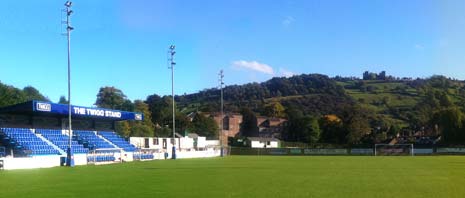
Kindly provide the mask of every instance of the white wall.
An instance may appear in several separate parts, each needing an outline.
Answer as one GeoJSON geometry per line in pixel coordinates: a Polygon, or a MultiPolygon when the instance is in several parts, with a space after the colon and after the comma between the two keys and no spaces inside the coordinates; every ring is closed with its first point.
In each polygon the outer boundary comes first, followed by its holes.
{"type": "MultiPolygon", "coordinates": [[[[171,150],[172,146],[171,141],[172,138],[167,137],[163,138],[159,138],[160,137],[155,138],[135,137],[130,137],[129,142],[138,148],[146,148],[145,141],[145,139],[149,139],[149,143],[148,148],[151,149],[157,149],[164,150],[163,145],[163,140],[166,140],[167,144],[166,146],[166,150],[171,150]],[[154,144],[153,140],[158,139],[158,144],[154,144]]],[[[184,138],[175,138],[176,143],[176,147],[177,149],[186,150],[194,149],[194,141],[196,141],[192,138],[186,137],[182,137],[184,138]]],[[[201,148],[199,149],[215,146],[219,146],[219,140],[206,140],[206,137],[198,137],[197,140],[197,148],[201,148]]]]}
{"type": "Polygon", "coordinates": [[[197,147],[199,148],[203,148],[207,147],[207,144],[206,137],[198,137],[197,140],[197,147]]]}
{"type": "Polygon", "coordinates": [[[270,145],[266,145],[267,142],[265,140],[264,142],[258,141],[251,141],[251,147],[254,148],[265,148],[265,144],[266,146],[266,148],[278,148],[278,141],[270,141],[270,145]]]}
{"type": "MultiPolygon", "coordinates": [[[[0,158],[0,160],[4,161],[4,170],[24,169],[47,168],[60,166],[60,156],[58,155],[56,156],[42,156],[23,158],[0,158]]],[[[177,151],[176,154],[178,159],[189,158],[197,158],[220,157],[220,149],[208,148],[201,151],[190,150],[190,151],[185,150],[177,151]]],[[[75,165],[87,165],[87,154],[74,154],[75,165]]],[[[154,154],[154,159],[160,160],[164,159],[164,152],[158,152],[154,154]]],[[[128,155],[124,157],[128,161],[132,161],[132,153],[123,153],[128,155]]],[[[171,159],[171,149],[167,149],[168,159],[171,159]]],[[[117,156],[114,157],[119,157],[118,153],[117,156]]]]}
{"type": "Polygon", "coordinates": [[[180,142],[180,149],[186,149],[186,150],[190,149],[194,149],[194,139],[192,138],[186,137],[182,137],[184,138],[179,138],[180,142]]]}
{"type": "MultiPolygon", "coordinates": [[[[163,138],[155,137],[156,138],[137,137],[130,137],[130,138],[129,142],[138,148],[146,148],[145,141],[145,139],[148,139],[149,141],[148,149],[158,149],[163,150],[163,140],[167,140],[165,141],[167,142],[166,149],[171,149],[173,145],[171,144],[171,140],[172,138],[167,137],[163,138]],[[154,139],[156,139],[158,140],[158,144],[154,144],[154,139]]],[[[176,147],[179,147],[179,138],[177,138],[175,139],[176,143],[176,147]]]]}
{"type": "Polygon", "coordinates": [[[186,158],[201,158],[216,157],[220,156],[220,150],[218,149],[214,150],[213,148],[209,148],[203,151],[183,151],[177,152],[177,158],[181,159],[186,158]]]}
{"type": "Polygon", "coordinates": [[[75,165],[87,165],[87,154],[74,154],[74,161],[75,165]]]}
{"type": "Polygon", "coordinates": [[[61,156],[58,155],[54,156],[37,156],[33,157],[17,158],[1,158],[4,162],[4,169],[6,170],[23,169],[44,168],[48,168],[53,167],[60,166],[60,157],[61,156]]]}
{"type": "MultiPolygon", "coordinates": [[[[220,144],[219,140],[206,140],[206,141],[205,143],[207,147],[209,147],[220,146],[220,144]]],[[[225,145],[228,143],[224,143],[225,145]]]]}
{"type": "Polygon", "coordinates": [[[143,148],[144,146],[144,138],[140,137],[130,137],[129,139],[129,143],[133,145],[137,148],[143,148]]]}

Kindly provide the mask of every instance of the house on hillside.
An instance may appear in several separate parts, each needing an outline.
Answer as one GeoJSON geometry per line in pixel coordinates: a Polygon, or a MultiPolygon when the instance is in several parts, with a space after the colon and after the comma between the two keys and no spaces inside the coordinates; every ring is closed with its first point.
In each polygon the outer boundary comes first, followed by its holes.
{"type": "MultiPolygon", "coordinates": [[[[227,142],[227,137],[235,137],[240,136],[240,126],[243,118],[241,114],[237,113],[225,113],[222,118],[220,112],[211,112],[209,113],[202,113],[205,115],[213,118],[221,129],[221,122],[223,122],[223,141],[227,142]]],[[[272,118],[264,116],[257,116],[257,124],[259,128],[259,132],[258,136],[266,138],[282,138],[281,134],[284,129],[285,125],[287,121],[286,119],[278,118],[272,118]]],[[[192,119],[197,112],[187,115],[192,119]]]]}
{"type": "Polygon", "coordinates": [[[238,135],[240,131],[240,125],[242,122],[242,115],[238,113],[227,113],[223,114],[223,117],[221,117],[221,114],[217,112],[212,112],[214,113],[209,112],[211,113],[205,113],[205,115],[206,115],[213,118],[220,128],[221,128],[221,122],[223,122],[223,130],[224,136],[229,137],[234,137],[238,135]]]}
{"type": "Polygon", "coordinates": [[[281,135],[284,129],[285,125],[287,121],[286,119],[278,118],[271,118],[262,116],[258,116],[257,118],[259,130],[259,137],[275,138],[279,138],[283,137],[281,135]]]}

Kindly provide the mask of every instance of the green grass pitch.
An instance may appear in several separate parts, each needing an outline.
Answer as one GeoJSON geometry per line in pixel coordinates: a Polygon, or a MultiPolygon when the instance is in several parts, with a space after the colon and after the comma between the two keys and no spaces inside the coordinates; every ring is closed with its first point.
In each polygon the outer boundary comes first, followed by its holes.
{"type": "Polygon", "coordinates": [[[165,160],[94,166],[79,166],[72,168],[61,167],[45,169],[5,171],[0,171],[0,198],[29,197],[171,197],[325,197],[364,198],[382,197],[435,198],[439,197],[454,198],[465,197],[465,156],[392,157],[350,156],[231,156],[224,158],[198,159],[165,160]]]}

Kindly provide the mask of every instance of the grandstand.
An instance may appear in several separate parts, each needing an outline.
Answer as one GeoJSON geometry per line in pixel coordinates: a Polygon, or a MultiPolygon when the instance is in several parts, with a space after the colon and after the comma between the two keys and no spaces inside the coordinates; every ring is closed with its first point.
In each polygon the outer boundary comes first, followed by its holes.
{"type": "MultiPolygon", "coordinates": [[[[0,128],[0,138],[2,138],[2,143],[12,149],[13,149],[14,153],[20,156],[49,155],[56,155],[65,154],[65,150],[67,149],[69,142],[69,137],[66,130],[46,129],[9,128],[0,128]]],[[[105,131],[106,137],[99,136],[96,131],[83,131],[76,130],[72,139],[72,149],[74,153],[82,153],[86,154],[95,149],[122,149],[128,152],[132,152],[136,151],[136,148],[114,132],[105,131]],[[112,142],[116,143],[117,145],[113,144],[112,142]]]]}
{"type": "MultiPolygon", "coordinates": [[[[63,165],[65,161],[71,134],[71,148],[75,165],[98,164],[103,164],[137,160],[166,159],[166,156],[171,155],[171,150],[165,148],[171,145],[168,138],[152,138],[151,144],[157,141],[157,145],[147,145],[141,147],[140,141],[133,145],[124,138],[114,133],[116,122],[128,120],[136,121],[143,120],[143,114],[107,109],[72,106],[73,130],[69,133],[67,123],[68,105],[37,101],[30,101],[21,104],[0,108],[0,161],[5,169],[45,168],[63,165]]],[[[187,137],[177,137],[174,142],[179,148],[178,154],[179,158],[208,157],[219,156],[219,152],[202,144],[197,140],[197,146],[194,146],[194,140],[187,137]]],[[[138,138],[137,140],[144,141],[148,138],[138,138]]]]}
{"type": "Polygon", "coordinates": [[[48,167],[58,166],[63,163],[69,144],[71,134],[71,148],[74,154],[73,158],[76,165],[81,165],[98,162],[114,162],[121,161],[124,156],[131,161],[133,152],[137,150],[121,137],[118,136],[114,131],[115,122],[127,120],[143,120],[143,115],[139,113],[97,108],[92,108],[76,106],[72,106],[73,129],[72,134],[67,129],[67,124],[68,106],[63,104],[57,104],[48,102],[36,101],[31,101],[11,106],[0,108],[0,137],[1,157],[4,163],[5,169],[27,168],[48,167]],[[96,131],[106,131],[101,135],[96,131]],[[107,135],[108,139],[102,136],[107,135]],[[123,149],[126,153],[122,154],[123,149]]]}
{"type": "Polygon", "coordinates": [[[74,134],[75,134],[76,139],[77,139],[85,145],[90,149],[92,150],[95,149],[114,148],[118,148],[110,143],[109,141],[98,135],[97,135],[95,131],[88,131],[76,130],[74,134]]]}
{"type": "Polygon", "coordinates": [[[136,148],[131,144],[121,137],[114,132],[106,131],[102,131],[97,133],[110,141],[118,147],[123,149],[124,151],[128,152],[132,152],[136,151],[136,148]]]}
{"type": "MultiPolygon", "coordinates": [[[[64,154],[69,144],[69,135],[65,135],[61,130],[43,129],[36,129],[36,132],[41,135],[55,145],[60,149],[62,154],[64,154]]],[[[72,142],[72,146],[71,146],[74,153],[87,153],[88,149],[78,143],[77,141],[73,140],[72,142]]]]}
{"type": "Polygon", "coordinates": [[[0,128],[0,138],[2,139],[2,143],[12,149],[14,153],[20,156],[37,155],[57,155],[61,153],[50,144],[46,142],[46,141],[29,129],[19,128],[0,128]]]}

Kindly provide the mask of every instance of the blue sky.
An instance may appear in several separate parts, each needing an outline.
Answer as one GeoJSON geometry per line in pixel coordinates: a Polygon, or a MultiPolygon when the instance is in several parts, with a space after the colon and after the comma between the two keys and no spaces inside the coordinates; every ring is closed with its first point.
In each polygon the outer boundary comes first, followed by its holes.
{"type": "MultiPolygon", "coordinates": [[[[345,1],[337,0],[289,0],[275,1],[265,0],[197,1],[117,0],[113,1],[93,0],[74,0],[72,24],[75,28],[71,37],[72,59],[73,104],[88,106],[93,105],[99,88],[103,86],[114,86],[122,90],[131,100],[144,99],[151,94],[167,95],[171,93],[170,82],[170,71],[167,67],[166,52],[170,44],[177,45],[175,76],[177,94],[190,93],[217,86],[217,74],[220,69],[225,69],[225,81],[227,85],[263,81],[275,76],[286,76],[303,73],[320,73],[328,75],[360,76],[364,70],[377,71],[386,70],[388,74],[398,76],[427,77],[437,73],[465,80],[465,36],[465,16],[463,12],[465,1],[399,0],[380,1],[376,0],[345,1]]],[[[67,93],[66,62],[66,38],[60,34],[66,29],[60,23],[64,1],[4,0],[0,2],[0,81],[20,88],[31,84],[55,102],[67,93]]]]}

